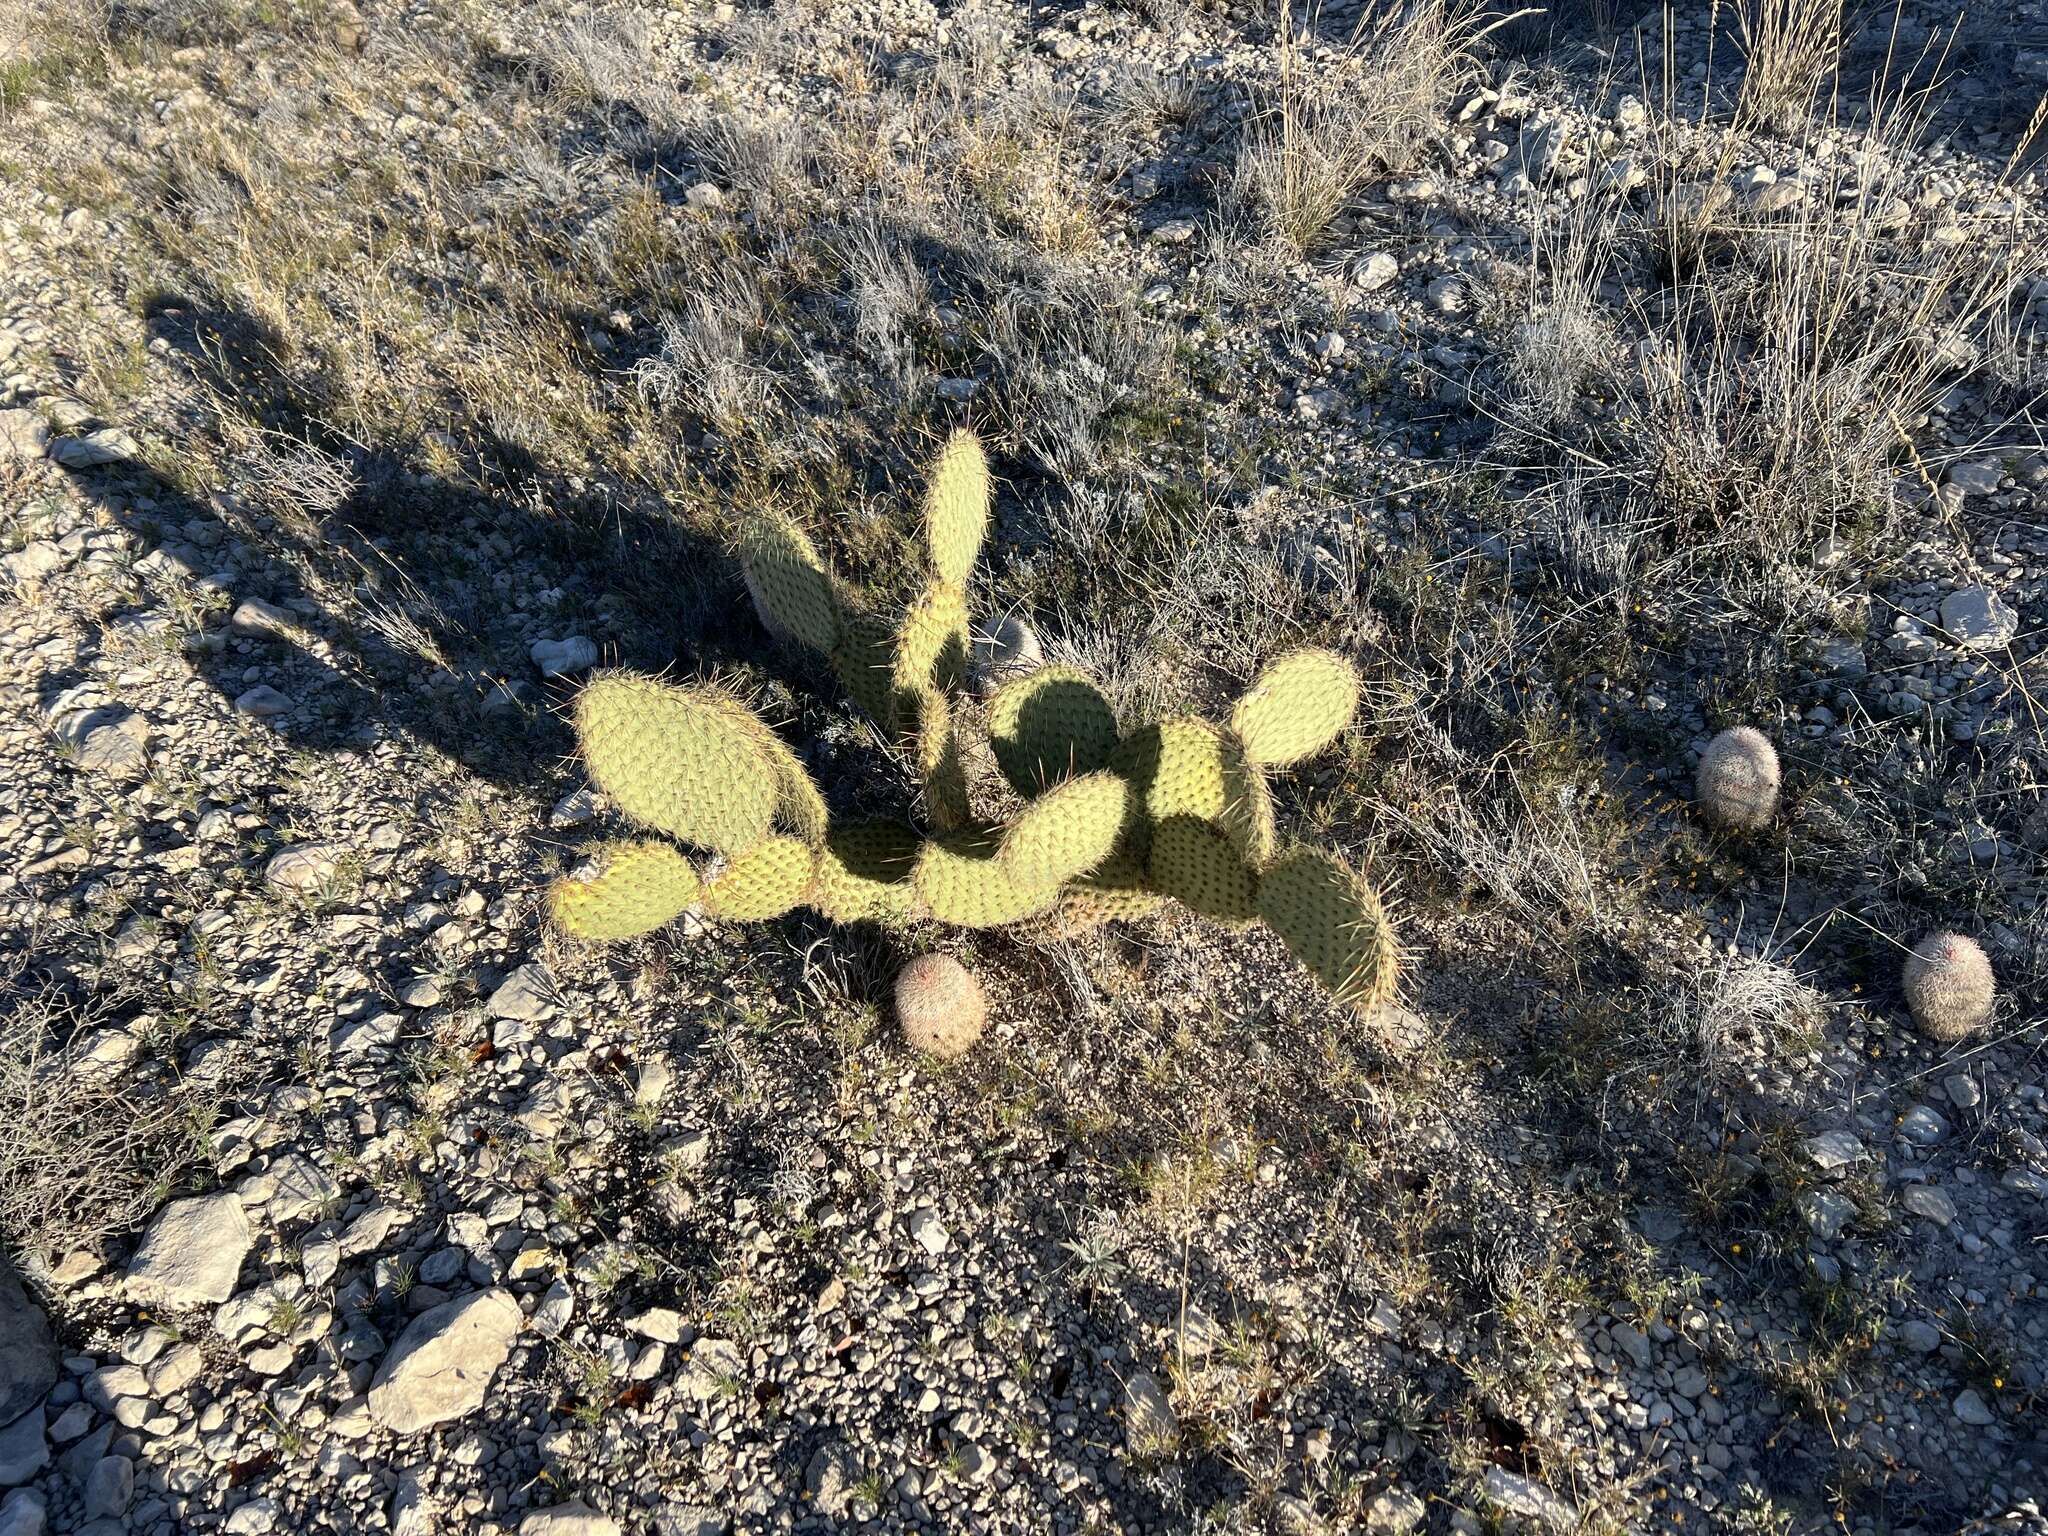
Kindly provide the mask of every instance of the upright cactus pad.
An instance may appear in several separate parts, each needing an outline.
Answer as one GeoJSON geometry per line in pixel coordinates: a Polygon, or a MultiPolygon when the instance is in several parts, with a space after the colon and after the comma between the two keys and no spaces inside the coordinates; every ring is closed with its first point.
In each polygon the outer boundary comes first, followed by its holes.
{"type": "Polygon", "coordinates": [[[991,927],[1016,922],[1050,909],[1060,894],[1059,884],[1025,885],[1011,878],[998,859],[1002,839],[993,829],[979,829],[944,835],[927,842],[920,850],[913,877],[919,899],[934,918],[968,927],[991,927]]]}
{"type": "Polygon", "coordinates": [[[737,855],[704,887],[704,909],[712,916],[732,921],[757,921],[782,916],[803,900],[815,869],[812,850],[798,839],[778,834],[737,855]]]}
{"type": "Polygon", "coordinates": [[[1294,955],[1337,1000],[1364,1012],[1392,1000],[1398,986],[1400,959],[1394,931],[1378,892],[1337,858],[1309,849],[1295,849],[1266,870],[1258,891],[1258,915],[1277,932],[1294,955]]]}
{"type": "Polygon", "coordinates": [[[986,457],[978,438],[967,429],[956,429],[945,443],[933,467],[925,501],[925,524],[929,559],[940,582],[964,592],[975,566],[987,527],[991,497],[990,477],[986,457]]]}
{"type": "Polygon", "coordinates": [[[817,853],[814,880],[807,900],[827,920],[840,923],[874,921],[889,925],[901,924],[911,916],[917,901],[911,879],[919,851],[919,841],[910,828],[898,823],[872,822],[835,826],[817,853]]]}
{"type": "Polygon", "coordinates": [[[1173,816],[1153,828],[1149,862],[1151,885],[1201,914],[1226,922],[1243,923],[1257,919],[1256,877],[1232,843],[1209,822],[1187,816],[1173,816]]]}
{"type": "Polygon", "coordinates": [[[1233,738],[1224,739],[1222,765],[1226,803],[1216,822],[1251,868],[1260,869],[1273,857],[1277,841],[1275,811],[1271,790],[1260,768],[1248,761],[1233,738]]]}
{"type": "Polygon", "coordinates": [[[742,533],[741,561],[746,583],[765,627],[779,639],[790,640],[829,656],[839,640],[838,606],[832,579],[820,556],[800,528],[780,514],[765,512],[749,519],[742,533]]]}
{"type": "Polygon", "coordinates": [[[1127,781],[1110,772],[1095,772],[1060,784],[1030,804],[1003,834],[998,860],[1005,873],[1022,886],[1062,885],[1107,860],[1123,834],[1132,797],[1127,781]]]}
{"type": "Polygon", "coordinates": [[[550,893],[550,911],[557,925],[570,934],[593,941],[616,941],[638,936],[671,921],[698,899],[702,888],[695,870],[681,852],[666,841],[619,841],[594,849],[594,872],[585,877],[571,876],[556,882],[550,893]]]}
{"type": "Polygon", "coordinates": [[[1068,666],[1046,665],[1001,687],[989,701],[988,724],[991,746],[1004,777],[1020,794],[1033,797],[1052,784],[1108,766],[1118,740],[1115,716],[1107,700],[1083,672],[1068,666]]]}
{"type": "Polygon", "coordinates": [[[894,637],[884,624],[870,615],[842,613],[839,638],[831,653],[832,670],[853,700],[887,736],[896,731],[896,697],[894,685],[894,637]]]}
{"type": "Polygon", "coordinates": [[[1309,757],[1329,746],[1354,717],[1361,687],[1356,669],[1344,658],[1321,648],[1301,648],[1285,654],[1268,665],[1233,709],[1231,725],[1249,760],[1257,766],[1283,766],[1309,757]]]}
{"type": "Polygon", "coordinates": [[[775,765],[760,739],[766,728],[742,701],[708,684],[678,687],[651,678],[616,671],[599,674],[577,696],[573,722],[592,781],[631,819],[683,842],[730,854],[753,845],[766,835],[775,816],[781,786],[775,765]]]}
{"type": "Polygon", "coordinates": [[[946,695],[929,687],[905,696],[904,713],[912,719],[912,745],[916,755],[929,823],[938,831],[953,831],[965,828],[970,822],[968,787],[960,743],[946,695]]]}
{"type": "Polygon", "coordinates": [[[896,641],[893,678],[898,695],[921,693],[932,688],[949,693],[959,688],[964,677],[968,640],[968,616],[964,590],[944,582],[935,582],[926,587],[906,613],[896,641]]]}

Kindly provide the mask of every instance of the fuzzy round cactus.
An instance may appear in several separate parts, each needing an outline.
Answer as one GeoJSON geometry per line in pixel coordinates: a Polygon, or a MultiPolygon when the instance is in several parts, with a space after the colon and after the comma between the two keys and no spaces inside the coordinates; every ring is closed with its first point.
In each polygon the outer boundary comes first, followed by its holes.
{"type": "Polygon", "coordinates": [[[941,1060],[953,1060],[965,1054],[980,1039],[987,1022],[987,1000],[979,983],[961,963],[949,955],[935,953],[916,957],[900,971],[895,988],[896,1007],[906,1041],[917,1050],[941,1060]]]}
{"type": "Polygon", "coordinates": [[[1903,987],[1913,1016],[1923,1031],[1941,1042],[1959,1041],[1979,1032],[1990,1019],[1995,1000],[1995,983],[1990,961],[1982,948],[1974,940],[1951,931],[1939,930],[1925,935],[1909,954],[1903,969],[1903,987]]]}
{"type": "Polygon", "coordinates": [[[1737,726],[1715,736],[1703,752],[1696,777],[1696,795],[1705,813],[1718,824],[1735,830],[1753,830],[1765,826],[1775,813],[1782,778],[1777,752],[1767,737],[1751,726],[1737,726]]]}

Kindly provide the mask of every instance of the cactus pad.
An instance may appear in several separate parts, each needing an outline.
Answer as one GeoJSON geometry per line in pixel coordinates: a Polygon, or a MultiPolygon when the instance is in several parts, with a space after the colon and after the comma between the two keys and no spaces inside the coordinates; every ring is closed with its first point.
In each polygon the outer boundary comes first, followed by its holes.
{"type": "Polygon", "coordinates": [[[1353,664],[1331,651],[1304,647],[1284,654],[1268,665],[1233,709],[1231,725],[1249,760],[1258,766],[1279,766],[1293,763],[1323,750],[1340,734],[1355,714],[1361,685],[1353,664]]]}
{"type": "Polygon", "coordinates": [[[927,819],[936,831],[963,830],[970,821],[967,779],[958,736],[946,695],[930,687],[906,696],[905,714],[913,721],[913,743],[924,794],[927,819]]]}
{"type": "Polygon", "coordinates": [[[599,674],[577,696],[573,722],[592,781],[631,819],[684,842],[728,853],[751,846],[768,832],[778,803],[778,774],[760,739],[766,727],[742,701],[706,684],[680,688],[650,678],[617,671],[599,674]]]}
{"type": "Polygon", "coordinates": [[[1000,688],[990,701],[988,725],[992,749],[1003,775],[1020,794],[1034,797],[1049,785],[1108,766],[1117,743],[1116,720],[1108,702],[1087,675],[1071,667],[1048,664],[1000,688]]]}
{"type": "Polygon", "coordinates": [[[1310,849],[1295,849],[1266,871],[1258,892],[1258,914],[1278,933],[1292,953],[1338,1001],[1365,1012],[1392,999],[1398,983],[1400,959],[1395,933],[1378,892],[1340,860],[1310,849]]]}
{"type": "Polygon", "coordinates": [[[896,729],[895,695],[892,678],[894,663],[893,636],[880,621],[866,614],[842,614],[839,638],[831,653],[832,668],[850,697],[888,735],[896,729]]]}
{"type": "Polygon", "coordinates": [[[709,915],[732,921],[750,921],[774,918],[787,913],[802,900],[813,875],[814,861],[809,846],[788,836],[772,836],[732,858],[721,872],[704,886],[704,908],[709,915]]]}
{"type": "Polygon", "coordinates": [[[919,853],[913,877],[918,896],[934,918],[968,927],[989,927],[1015,922],[1049,909],[1059,896],[1059,885],[1026,886],[1009,877],[997,859],[1001,840],[990,828],[945,835],[925,843],[919,853]]]}
{"type": "Polygon", "coordinates": [[[893,925],[907,920],[915,906],[915,892],[910,880],[920,847],[916,836],[908,827],[898,823],[870,822],[834,827],[817,853],[815,876],[808,900],[828,920],[841,923],[872,921],[893,925]]]}
{"type": "Polygon", "coordinates": [[[1003,834],[998,860],[1007,876],[1022,886],[1062,885],[1105,861],[1123,834],[1132,797],[1126,780],[1104,770],[1067,781],[1050,790],[1029,805],[1003,834]]]}
{"type": "Polygon", "coordinates": [[[1157,823],[1178,815],[1211,821],[1221,816],[1231,800],[1231,789],[1226,775],[1224,741],[1220,732],[1203,720],[1186,716],[1170,718],[1142,727],[1117,746],[1109,766],[1127,779],[1141,798],[1145,815],[1157,823]]]}
{"type": "Polygon", "coordinates": [[[1255,877],[1229,839],[1206,821],[1187,816],[1171,816],[1153,829],[1149,861],[1151,885],[1201,914],[1226,922],[1243,923],[1257,918],[1255,877]]]}
{"type": "Polygon", "coordinates": [[[968,613],[963,589],[942,581],[929,584],[907,611],[896,641],[893,678],[898,694],[917,694],[934,687],[947,692],[958,689],[964,676],[968,639],[968,613]]]}
{"type": "Polygon", "coordinates": [[[1274,799],[1263,772],[1247,760],[1232,739],[1224,742],[1223,769],[1227,801],[1216,822],[1252,869],[1260,869],[1272,859],[1277,842],[1274,799]]]}
{"type": "Polygon", "coordinates": [[[694,868],[678,849],[666,842],[647,840],[610,843],[595,850],[596,872],[587,878],[569,877],[556,882],[550,894],[550,909],[555,922],[566,932],[588,940],[611,941],[635,937],[669,922],[698,899],[702,888],[694,868]]]}
{"type": "Polygon", "coordinates": [[[742,534],[741,561],[746,584],[764,624],[776,638],[793,641],[829,655],[839,640],[838,606],[832,578],[810,541],[797,525],[779,514],[763,513],[748,520],[742,534]]]}
{"type": "Polygon", "coordinates": [[[969,430],[957,429],[948,438],[933,466],[925,501],[926,538],[932,568],[942,583],[964,592],[976,563],[988,522],[991,492],[987,460],[978,438],[969,430]]]}

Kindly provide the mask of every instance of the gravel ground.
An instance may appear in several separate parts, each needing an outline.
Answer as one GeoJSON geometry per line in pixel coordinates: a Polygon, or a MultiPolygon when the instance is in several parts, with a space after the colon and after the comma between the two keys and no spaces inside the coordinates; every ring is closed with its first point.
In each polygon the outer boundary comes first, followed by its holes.
{"type": "Polygon", "coordinates": [[[1904,11],[1843,48],[1844,101],[1888,54],[1933,91],[1887,112],[1763,109],[1723,17],[1522,18],[1487,33],[1425,8],[1347,51],[1357,11],[1328,7],[1290,45],[1265,14],[1225,5],[817,4],[759,10],[192,5],[116,13],[104,33],[36,12],[0,89],[0,1167],[0,1533],[1063,1531],[2048,1532],[2048,740],[2048,452],[2036,415],[2044,208],[2024,144],[2042,68],[2027,31],[1904,11]],[[1324,1000],[1275,939],[1165,915],[1075,939],[697,921],[601,950],[549,930],[544,892],[608,809],[584,784],[561,708],[597,662],[743,678],[844,812],[900,809],[901,775],[849,706],[761,633],[731,559],[728,509],[776,488],[857,584],[887,591],[924,447],[956,420],[982,429],[1002,480],[982,612],[1030,616],[1053,655],[1098,670],[1126,718],[1226,702],[1280,644],[1310,638],[1360,662],[1368,706],[1341,751],[1282,792],[1289,826],[1366,861],[1395,891],[1412,960],[1401,1006],[1357,1020],[1324,1000]],[[904,1045],[888,1001],[901,962],[935,947],[965,959],[991,996],[987,1037],[950,1065],[904,1045]],[[1904,948],[1935,927],[1975,936],[2001,984],[1989,1025],[1952,1043],[1916,1028],[1899,983],[1904,948]],[[1692,802],[1700,749],[1744,720],[1777,743],[1786,789],[1762,830],[1717,832],[1692,802]],[[1307,225],[1297,196],[1324,152],[1359,171],[1307,225]]]}

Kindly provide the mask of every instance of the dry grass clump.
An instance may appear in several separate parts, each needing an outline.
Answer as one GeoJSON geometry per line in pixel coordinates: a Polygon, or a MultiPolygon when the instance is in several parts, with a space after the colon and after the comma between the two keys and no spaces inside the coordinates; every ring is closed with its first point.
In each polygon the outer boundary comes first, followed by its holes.
{"type": "Polygon", "coordinates": [[[1251,120],[1236,162],[1232,192],[1271,238],[1296,255],[1308,253],[1362,189],[1375,180],[1408,170],[1439,127],[1452,94],[1471,76],[1471,49],[1489,29],[1447,0],[1412,0],[1401,8],[1368,15],[1332,60],[1303,51],[1290,10],[1282,5],[1277,43],[1279,83],[1251,120]]]}
{"type": "Polygon", "coordinates": [[[1735,8],[1738,45],[1746,65],[1737,96],[1736,118],[1744,127],[1792,132],[1802,123],[1822,88],[1838,71],[1843,41],[1843,0],[1745,0],[1735,8]]]}
{"type": "Polygon", "coordinates": [[[108,43],[109,5],[106,0],[0,0],[0,121],[35,96],[60,90],[67,80],[103,70],[108,43]]]}
{"type": "Polygon", "coordinates": [[[1898,543],[1905,506],[1933,485],[1914,448],[1943,395],[1963,377],[2023,348],[2014,317],[2041,252],[2039,237],[2020,227],[2013,198],[1924,211],[1912,148],[1924,140],[1934,106],[1930,91],[1880,93],[1855,122],[1839,117],[1841,147],[1820,157],[1821,175],[1775,211],[1739,207],[1725,195],[1736,141],[1663,124],[1655,133],[1666,180],[1644,208],[1548,205],[1532,224],[1530,267],[1503,325],[1497,417],[1506,429],[1497,452],[1523,467],[1534,456],[1576,483],[1575,497],[1639,509],[1646,524],[1643,584],[1688,625],[1743,615],[1780,627],[1829,628],[1835,598],[1815,551],[1827,540],[1883,566],[1898,543]],[[1633,297],[1605,335],[1601,286],[1612,281],[1633,297]]]}
{"type": "Polygon", "coordinates": [[[93,1060],[85,1046],[102,1020],[53,987],[30,985],[18,960],[10,971],[0,971],[0,1244],[35,1263],[48,1262],[74,1249],[94,1247],[110,1233],[135,1225],[161,1197],[165,1183],[175,1178],[189,1142],[177,1104],[169,1097],[137,1093],[121,1084],[118,1068],[93,1060]]]}

